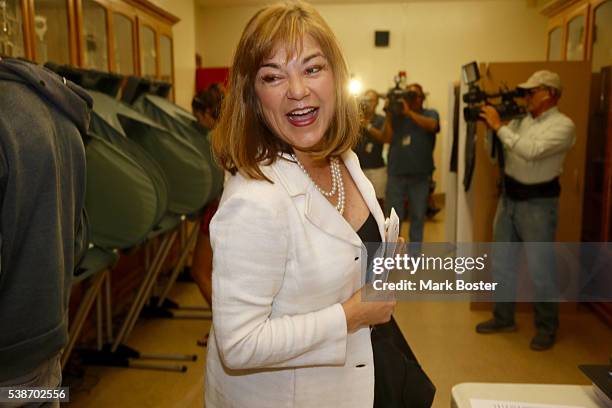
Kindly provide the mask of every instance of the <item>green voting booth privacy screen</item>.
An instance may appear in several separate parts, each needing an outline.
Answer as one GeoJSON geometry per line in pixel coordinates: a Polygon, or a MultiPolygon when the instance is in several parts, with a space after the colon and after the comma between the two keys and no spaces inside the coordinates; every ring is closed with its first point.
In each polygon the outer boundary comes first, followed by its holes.
{"type": "Polygon", "coordinates": [[[223,185],[224,174],[222,169],[216,164],[212,156],[211,146],[209,140],[210,134],[204,133],[201,128],[196,125],[197,121],[195,117],[189,112],[164,98],[149,94],[143,94],[134,104],[134,108],[147,116],[159,124],[190,143],[205,157],[210,165],[212,181],[211,194],[210,199],[214,199],[220,195],[223,185]]]}
{"type": "Polygon", "coordinates": [[[191,144],[127,105],[101,93],[90,92],[94,100],[94,114],[92,120],[92,127],[96,133],[103,135],[108,139],[114,141],[123,137],[133,141],[145,151],[161,169],[167,181],[168,199],[168,211],[177,214],[192,214],[201,209],[209,200],[212,182],[209,161],[191,144]]]}
{"type": "Polygon", "coordinates": [[[86,146],[87,166],[87,180],[86,207],[89,218],[91,243],[103,248],[126,248],[144,241],[150,231],[162,217],[167,206],[165,178],[155,179],[159,169],[147,170],[147,166],[140,163],[128,153],[92,132],[86,146]]]}

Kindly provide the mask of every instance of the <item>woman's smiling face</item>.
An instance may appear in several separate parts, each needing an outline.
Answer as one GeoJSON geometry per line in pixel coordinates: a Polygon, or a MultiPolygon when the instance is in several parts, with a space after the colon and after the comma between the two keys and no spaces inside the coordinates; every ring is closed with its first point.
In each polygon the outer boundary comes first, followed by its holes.
{"type": "Polygon", "coordinates": [[[255,91],[259,101],[261,110],[267,124],[277,137],[299,149],[307,149],[317,144],[323,137],[328,129],[335,112],[335,95],[334,76],[329,63],[318,44],[311,36],[307,35],[303,39],[301,50],[289,59],[286,48],[282,45],[276,47],[271,58],[264,60],[256,75],[255,91]]]}

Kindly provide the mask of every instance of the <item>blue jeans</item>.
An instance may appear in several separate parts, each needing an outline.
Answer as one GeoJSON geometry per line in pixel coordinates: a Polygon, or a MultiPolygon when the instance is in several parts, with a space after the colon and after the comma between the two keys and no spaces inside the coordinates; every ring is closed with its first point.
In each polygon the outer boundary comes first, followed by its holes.
{"type": "Polygon", "coordinates": [[[410,225],[409,238],[410,242],[417,243],[423,242],[423,233],[428,201],[430,182],[430,174],[400,176],[388,174],[385,204],[385,210],[386,216],[390,214],[391,208],[395,208],[401,222],[404,218],[404,201],[407,197],[409,204],[410,225]]]}
{"type": "MultiPolygon", "coordinates": [[[[528,244],[535,243],[555,242],[555,238],[557,222],[558,198],[539,198],[517,201],[502,196],[498,203],[494,228],[494,242],[526,242],[522,249],[526,255],[528,267],[533,284],[533,294],[536,300],[534,304],[535,312],[535,324],[537,331],[553,335],[558,327],[558,303],[550,300],[557,299],[558,289],[555,256],[552,244],[528,244]]],[[[513,246],[496,245],[493,254],[493,279],[501,285],[496,295],[506,301],[496,303],[494,309],[494,318],[502,324],[514,324],[515,303],[506,300],[515,298],[516,288],[516,276],[520,260],[519,245],[513,246]]]]}

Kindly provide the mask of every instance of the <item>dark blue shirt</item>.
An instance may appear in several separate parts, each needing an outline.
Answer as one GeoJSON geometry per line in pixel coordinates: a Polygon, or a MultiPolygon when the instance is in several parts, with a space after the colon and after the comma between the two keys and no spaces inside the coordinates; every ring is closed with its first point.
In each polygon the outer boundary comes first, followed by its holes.
{"type": "MultiPolygon", "coordinates": [[[[389,152],[388,163],[388,174],[393,175],[418,175],[431,174],[434,169],[433,155],[433,151],[435,144],[436,132],[430,132],[420,127],[411,119],[405,116],[400,116],[392,119],[393,134],[389,152]]],[[[424,109],[420,114],[433,119],[439,122],[439,115],[437,111],[429,109],[424,109]]]]}

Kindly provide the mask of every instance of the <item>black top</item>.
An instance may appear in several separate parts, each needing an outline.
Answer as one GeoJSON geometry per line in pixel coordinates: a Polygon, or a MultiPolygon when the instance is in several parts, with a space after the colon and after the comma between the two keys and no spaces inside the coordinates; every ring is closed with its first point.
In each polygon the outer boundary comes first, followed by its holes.
{"type": "MultiPolygon", "coordinates": [[[[378,225],[372,213],[370,213],[369,216],[362,226],[356,231],[358,235],[364,244],[369,243],[383,243],[379,232],[378,225]]],[[[366,280],[369,281],[371,277],[371,272],[372,267],[371,262],[371,254],[376,253],[377,249],[375,245],[367,245],[367,268],[368,272],[367,273],[366,280]]]]}
{"type": "Polygon", "coordinates": [[[358,236],[359,236],[363,243],[372,242],[382,242],[382,240],[379,232],[378,225],[372,213],[369,213],[369,217],[367,219],[357,232],[358,236]]]}

